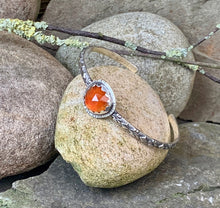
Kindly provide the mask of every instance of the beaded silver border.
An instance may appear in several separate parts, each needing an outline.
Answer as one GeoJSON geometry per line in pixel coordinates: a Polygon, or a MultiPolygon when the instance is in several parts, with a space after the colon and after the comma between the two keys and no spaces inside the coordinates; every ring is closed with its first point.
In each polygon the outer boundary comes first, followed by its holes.
{"type": "Polygon", "coordinates": [[[104,118],[108,117],[114,113],[116,106],[116,101],[115,96],[113,91],[109,85],[108,83],[103,80],[98,80],[91,82],[87,87],[83,97],[84,100],[83,105],[84,103],[84,107],[89,115],[95,118],[104,118]],[[99,86],[102,87],[103,85],[105,89],[106,87],[106,93],[110,95],[110,98],[108,98],[112,101],[110,105],[106,108],[106,112],[102,113],[95,113],[89,110],[85,104],[85,97],[89,89],[94,86],[99,86]]]}

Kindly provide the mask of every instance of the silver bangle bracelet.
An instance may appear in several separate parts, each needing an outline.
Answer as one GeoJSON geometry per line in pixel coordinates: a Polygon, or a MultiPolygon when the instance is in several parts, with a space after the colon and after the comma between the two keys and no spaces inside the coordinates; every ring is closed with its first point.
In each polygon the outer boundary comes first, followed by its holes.
{"type": "Polygon", "coordinates": [[[142,132],[127,121],[115,110],[116,106],[116,99],[114,95],[113,91],[109,85],[104,80],[99,80],[93,81],[88,72],[85,62],[85,52],[95,52],[100,53],[118,62],[126,67],[131,71],[136,72],[137,68],[132,64],[122,57],[116,53],[104,48],[100,47],[92,46],[85,48],[81,51],[79,61],[79,65],[81,73],[83,80],[87,87],[84,96],[84,106],[86,110],[89,115],[95,118],[105,118],[110,116],[118,123],[123,127],[127,129],[133,136],[143,143],[147,145],[162,149],[169,149],[174,147],[178,141],[179,137],[178,125],[177,124],[174,116],[169,114],[168,119],[172,130],[172,134],[173,140],[169,143],[164,143],[150,137],[142,132]],[[91,105],[91,99],[97,101],[98,105],[95,106],[91,105]],[[93,93],[95,92],[99,93],[99,98],[93,93]]]}

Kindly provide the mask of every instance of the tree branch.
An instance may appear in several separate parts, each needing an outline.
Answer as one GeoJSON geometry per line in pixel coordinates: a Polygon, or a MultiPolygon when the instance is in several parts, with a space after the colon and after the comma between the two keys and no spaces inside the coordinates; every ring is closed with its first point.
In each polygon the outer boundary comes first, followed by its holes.
{"type": "MultiPolygon", "coordinates": [[[[109,42],[120,45],[125,46],[126,42],[126,41],[111,37],[104,35],[101,33],[96,33],[85,31],[78,30],[74,30],[62,28],[56,27],[57,26],[48,25],[47,30],[49,30],[61,32],[75,36],[80,36],[92,38],[101,40],[109,42]]],[[[135,49],[135,50],[143,53],[156,55],[159,56],[164,56],[167,54],[164,52],[156,51],[147,49],[143,47],[137,46],[135,49]]]]}
{"type": "MultiPolygon", "coordinates": [[[[220,65],[214,64],[213,63],[199,62],[188,61],[172,58],[165,57],[163,60],[184,64],[197,65],[203,67],[218,69],[220,69],[220,65]]],[[[137,52],[132,52],[125,50],[112,50],[115,52],[121,55],[136,56],[146,57],[150,58],[159,59],[163,59],[160,56],[149,54],[137,52]]]]}
{"type": "Polygon", "coordinates": [[[208,74],[210,73],[205,72],[204,75],[205,76],[211,80],[219,84],[220,84],[220,79],[217,78],[212,75],[208,74]]]}
{"type": "MultiPolygon", "coordinates": [[[[218,69],[220,69],[219,65],[207,63],[199,62],[185,61],[180,59],[169,57],[166,52],[156,51],[147,49],[143,47],[137,46],[131,43],[126,42],[126,41],[111,37],[104,35],[101,33],[95,33],[86,31],[61,28],[55,26],[49,25],[48,24],[47,30],[62,32],[68,34],[75,36],[80,36],[92,38],[109,42],[120,45],[129,47],[130,48],[134,50],[132,52],[119,50],[115,50],[117,53],[125,55],[132,55],[143,56],[147,57],[160,59],[172,62],[174,62],[187,68],[191,70],[197,71],[199,72],[211,80],[219,84],[220,84],[220,80],[217,78],[211,75],[206,72],[201,68],[198,66],[208,67],[218,69]],[[136,51],[140,52],[138,53],[134,52],[136,51]]],[[[205,37],[200,40],[196,43],[191,46],[186,50],[190,51],[194,48],[196,47],[216,33],[219,29],[219,25],[218,25],[213,32],[210,33],[205,37]]],[[[182,57],[181,51],[179,56],[178,54],[178,57],[182,57]]],[[[178,49],[177,52],[179,52],[178,49]]],[[[174,56],[175,58],[175,53],[174,56]]]]}
{"type": "Polygon", "coordinates": [[[203,42],[210,38],[212,37],[210,36],[212,36],[220,29],[217,27],[213,30],[215,31],[210,32],[208,35],[201,39],[196,43],[192,45],[192,48],[194,48],[201,44],[203,42]]]}
{"type": "MultiPolygon", "coordinates": [[[[81,42],[76,39],[69,38],[62,40],[60,38],[53,35],[46,35],[41,31],[50,30],[57,31],[65,33],[76,36],[82,36],[102,40],[124,46],[128,48],[132,49],[132,52],[140,52],[146,56],[154,58],[163,59],[161,60],[171,61],[184,66],[191,70],[199,72],[219,84],[219,80],[215,77],[211,75],[206,73],[200,66],[206,66],[214,68],[220,68],[217,65],[198,62],[195,65],[195,62],[187,62],[182,60],[192,49],[211,37],[215,33],[220,29],[220,24],[216,25],[215,30],[199,41],[195,44],[190,46],[187,48],[176,48],[169,50],[165,52],[150,50],[140,46],[137,46],[131,42],[122,40],[104,35],[100,33],[94,33],[86,31],[74,30],[56,27],[56,26],[49,25],[45,22],[36,22],[29,20],[25,21],[17,19],[2,18],[0,21],[0,31],[6,31],[14,33],[20,36],[29,40],[36,40],[40,44],[48,43],[53,45],[62,46],[60,45],[73,46],[81,49],[86,47],[90,44],[87,42],[81,42]]],[[[129,55],[133,55],[130,52],[129,55]]]]}

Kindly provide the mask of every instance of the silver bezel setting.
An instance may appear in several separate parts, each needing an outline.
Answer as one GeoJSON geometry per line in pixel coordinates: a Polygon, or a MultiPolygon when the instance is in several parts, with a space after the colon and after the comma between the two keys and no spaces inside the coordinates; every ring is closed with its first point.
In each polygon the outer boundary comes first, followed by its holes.
{"type": "Polygon", "coordinates": [[[115,96],[113,91],[109,85],[108,83],[103,80],[97,80],[92,82],[87,86],[87,87],[84,94],[83,99],[83,101],[84,107],[89,115],[95,118],[105,118],[110,116],[114,113],[116,106],[116,101],[115,96]],[[105,111],[98,113],[92,111],[88,109],[85,103],[85,97],[89,89],[93,87],[94,86],[102,87],[106,93],[106,96],[109,97],[110,102],[108,107],[107,107],[105,111]]]}

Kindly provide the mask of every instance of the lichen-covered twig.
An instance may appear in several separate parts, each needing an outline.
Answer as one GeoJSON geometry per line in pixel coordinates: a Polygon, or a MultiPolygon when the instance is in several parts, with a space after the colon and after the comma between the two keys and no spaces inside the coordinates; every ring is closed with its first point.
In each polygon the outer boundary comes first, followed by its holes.
{"type": "Polygon", "coordinates": [[[141,47],[129,42],[115,38],[104,35],[101,33],[96,33],[85,31],[68,29],[64,28],[61,28],[56,26],[48,25],[47,31],[48,30],[49,30],[61,32],[75,36],[80,36],[87,37],[95,39],[97,39],[110,42],[116,44],[120,45],[125,46],[131,49],[144,53],[152,54],[162,56],[167,54],[164,52],[157,51],[151,50],[141,47]]]}
{"type": "Polygon", "coordinates": [[[215,29],[215,30],[211,32],[205,37],[196,43],[192,45],[187,48],[175,48],[164,52],[146,49],[146,48],[138,46],[133,43],[115,38],[107,36],[101,33],[96,33],[85,31],[68,29],[64,28],[56,27],[58,26],[48,25],[47,31],[48,30],[49,30],[61,32],[72,35],[73,36],[80,36],[92,38],[110,42],[116,44],[124,46],[133,50],[133,51],[137,51],[146,54],[150,54],[154,55],[159,56],[163,59],[167,60],[171,58],[174,58],[171,60],[177,59],[181,59],[187,56],[188,52],[212,36],[219,30],[220,26],[219,24],[218,24],[215,29]]]}
{"type": "Polygon", "coordinates": [[[86,42],[81,42],[75,39],[70,39],[70,38],[62,40],[60,38],[53,35],[47,35],[43,34],[43,32],[38,30],[46,30],[48,27],[47,23],[42,21],[43,22],[34,22],[30,20],[24,21],[17,19],[0,19],[0,31],[6,31],[17,34],[18,35],[29,40],[35,40],[40,44],[48,43],[52,45],[56,45],[59,46],[63,45],[76,47],[79,48],[83,48],[88,46],[89,44],[86,42]]]}
{"type": "Polygon", "coordinates": [[[216,25],[215,29],[206,36],[200,40],[196,43],[192,45],[192,49],[196,47],[206,40],[210,38],[218,31],[219,31],[220,27],[220,24],[219,24],[217,25],[216,25]]]}
{"type": "MultiPolygon", "coordinates": [[[[215,64],[211,63],[202,62],[192,61],[181,60],[179,59],[166,57],[165,60],[167,61],[174,62],[178,64],[178,63],[181,64],[186,64],[197,65],[201,67],[204,67],[216,69],[220,69],[220,65],[215,64]]],[[[164,59],[159,56],[151,54],[142,53],[138,52],[133,52],[133,51],[131,52],[127,50],[112,50],[115,52],[121,55],[134,56],[138,56],[151,58],[156,59],[164,59]]]]}
{"type": "Polygon", "coordinates": [[[104,35],[101,33],[95,33],[86,31],[74,30],[56,27],[56,26],[49,25],[45,22],[35,22],[28,20],[29,21],[24,21],[17,19],[0,19],[0,31],[4,31],[12,32],[16,34],[29,40],[32,39],[36,40],[40,44],[47,43],[60,46],[63,45],[76,47],[81,49],[88,46],[90,44],[86,42],[81,42],[75,39],[67,38],[69,39],[61,40],[60,38],[53,35],[47,35],[43,34],[43,32],[38,30],[51,30],[66,33],[75,36],[82,36],[101,40],[124,46],[132,50],[133,52],[126,55],[134,55],[134,52],[140,52],[146,56],[154,58],[163,59],[163,60],[175,62],[184,66],[192,70],[197,71],[204,75],[215,82],[220,83],[218,79],[204,71],[200,66],[203,66],[220,69],[220,66],[212,64],[206,63],[196,62],[191,62],[183,61],[182,58],[187,56],[188,52],[209,38],[220,29],[220,24],[218,24],[213,32],[209,33],[210,34],[199,41],[195,44],[187,48],[175,48],[164,52],[151,50],[145,48],[140,46],[137,46],[133,43],[104,35]]]}
{"type": "MultiPolygon", "coordinates": [[[[186,57],[188,53],[188,52],[208,38],[206,37],[201,40],[197,43],[188,47],[189,48],[178,48],[169,50],[164,52],[151,50],[141,47],[129,42],[115,38],[110,37],[104,35],[100,33],[96,33],[85,31],[74,30],[62,28],[59,28],[55,26],[49,25],[47,29],[48,30],[52,30],[66,33],[75,36],[80,36],[98,39],[100,40],[107,41],[112,43],[121,45],[133,50],[133,52],[132,53],[128,52],[130,54],[123,54],[126,55],[134,55],[134,51],[142,52],[137,54],[139,55],[146,56],[154,58],[162,59],[180,64],[186,64],[185,67],[191,69],[187,64],[212,68],[219,69],[220,69],[220,66],[215,64],[199,62],[189,62],[182,60],[182,58],[186,57]]],[[[213,32],[209,33],[209,37],[219,30],[220,26],[220,25],[217,25],[215,30],[213,32]]],[[[212,79],[213,81],[218,80],[217,77],[216,79],[212,79]]],[[[201,73],[202,69],[197,71],[201,73]]],[[[207,76],[207,77],[211,79],[211,76],[207,76]]]]}
{"type": "Polygon", "coordinates": [[[181,59],[187,56],[188,52],[189,52],[196,47],[205,41],[210,38],[218,31],[219,31],[220,27],[220,24],[216,25],[215,29],[206,36],[204,37],[194,44],[189,46],[188,48],[176,48],[166,51],[166,55],[164,56],[161,57],[165,59],[170,58],[174,58],[181,59]]]}
{"type": "MultiPolygon", "coordinates": [[[[191,70],[196,71],[202,74],[211,80],[215,82],[220,84],[220,79],[217,78],[211,75],[204,70],[201,66],[211,68],[220,69],[220,66],[215,64],[201,62],[185,61],[172,58],[166,58],[166,61],[175,62],[175,63],[183,66],[191,70]]],[[[141,52],[132,52],[124,50],[115,50],[113,51],[121,55],[136,56],[134,55],[138,56],[147,57],[155,59],[161,59],[161,57],[156,56],[156,55],[140,53],[141,52]]]]}
{"type": "Polygon", "coordinates": [[[216,78],[216,77],[206,72],[204,72],[206,73],[202,74],[211,80],[219,84],[220,84],[220,79],[216,78]]]}
{"type": "Polygon", "coordinates": [[[197,65],[187,64],[182,64],[183,66],[194,71],[196,71],[205,76],[211,80],[219,84],[220,84],[220,79],[217,78],[211,75],[202,68],[197,65]]]}

